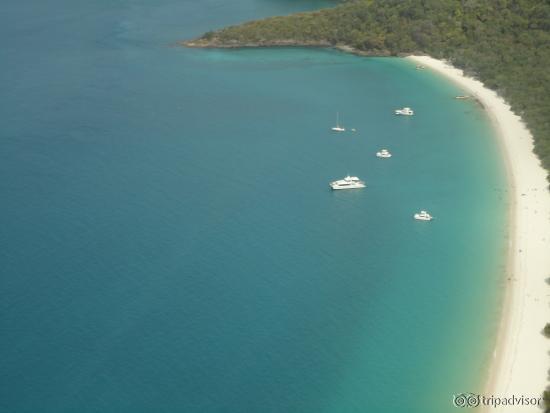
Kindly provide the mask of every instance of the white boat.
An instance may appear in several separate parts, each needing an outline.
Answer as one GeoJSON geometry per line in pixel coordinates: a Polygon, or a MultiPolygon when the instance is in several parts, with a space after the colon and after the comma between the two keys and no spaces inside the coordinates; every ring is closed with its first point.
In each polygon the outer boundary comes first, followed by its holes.
{"type": "Polygon", "coordinates": [[[337,132],[345,132],[345,128],[341,126],[340,127],[339,120],[339,113],[337,113],[336,124],[336,126],[331,128],[332,131],[337,132]]]}
{"type": "Polygon", "coordinates": [[[454,99],[468,99],[471,97],[468,95],[459,95],[454,97],[456,98],[454,99]]]}
{"type": "Polygon", "coordinates": [[[401,115],[410,116],[414,115],[414,111],[411,108],[407,107],[403,107],[405,108],[395,110],[395,114],[397,115],[401,115]]]}
{"type": "Polygon", "coordinates": [[[382,158],[389,158],[393,155],[386,149],[383,149],[376,153],[376,155],[377,157],[382,158]]]}
{"type": "Polygon", "coordinates": [[[333,190],[350,189],[357,189],[366,187],[365,182],[356,177],[349,176],[349,175],[342,179],[330,182],[330,186],[333,190]]]}
{"type": "Polygon", "coordinates": [[[426,221],[430,221],[433,219],[434,219],[427,211],[423,210],[418,213],[414,214],[414,219],[419,220],[426,221]]]}
{"type": "Polygon", "coordinates": [[[416,65],[416,70],[424,70],[425,68],[425,66],[421,65],[416,65]]]}

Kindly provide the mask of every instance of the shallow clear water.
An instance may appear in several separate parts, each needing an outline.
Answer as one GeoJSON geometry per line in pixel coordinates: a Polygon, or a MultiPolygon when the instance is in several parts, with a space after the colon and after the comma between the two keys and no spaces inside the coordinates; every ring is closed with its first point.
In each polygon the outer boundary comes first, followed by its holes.
{"type": "Polygon", "coordinates": [[[181,49],[173,43],[210,29],[248,19],[317,7],[330,2],[246,0],[230,3],[215,1],[105,2],[10,2],[1,11],[2,57],[0,115],[1,276],[0,411],[5,412],[360,412],[440,412],[452,409],[452,394],[480,388],[497,322],[498,291],[504,263],[506,204],[505,179],[489,121],[477,103],[452,99],[463,91],[428,71],[416,71],[413,64],[402,59],[362,58],[326,50],[288,49],[218,51],[181,49]],[[330,192],[328,182],[350,173],[368,181],[365,190],[330,192]],[[330,134],[338,110],[346,127],[358,129],[356,133],[330,134]],[[418,209],[427,209],[438,218],[428,225],[410,218],[418,209]],[[418,114],[411,118],[393,116],[394,108],[411,105],[418,114]],[[392,159],[380,160],[373,155],[383,146],[393,151],[392,159]]]}

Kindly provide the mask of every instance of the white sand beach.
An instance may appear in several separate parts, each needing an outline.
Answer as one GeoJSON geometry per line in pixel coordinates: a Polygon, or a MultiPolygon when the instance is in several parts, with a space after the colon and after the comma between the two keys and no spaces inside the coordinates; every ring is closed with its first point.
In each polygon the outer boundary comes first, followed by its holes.
{"type": "MultiPolygon", "coordinates": [[[[550,285],[545,281],[550,275],[550,196],[546,174],[533,152],[533,139],[520,118],[512,112],[509,105],[494,92],[484,87],[482,83],[471,78],[463,76],[462,70],[454,68],[445,62],[425,56],[412,56],[408,58],[419,64],[444,75],[462,87],[465,93],[479,100],[492,118],[506,159],[512,207],[510,213],[510,237],[508,274],[503,274],[503,284],[506,288],[502,318],[486,388],[478,391],[485,396],[506,397],[540,397],[543,390],[548,384],[550,340],[544,337],[541,332],[545,324],[550,321],[550,285]]],[[[541,412],[538,406],[515,406],[488,407],[483,410],[494,412],[541,412]]]]}

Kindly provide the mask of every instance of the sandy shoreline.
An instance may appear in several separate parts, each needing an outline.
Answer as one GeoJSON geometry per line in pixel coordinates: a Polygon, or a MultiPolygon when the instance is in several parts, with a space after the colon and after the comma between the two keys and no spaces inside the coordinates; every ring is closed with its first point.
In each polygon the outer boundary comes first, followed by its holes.
{"type": "MultiPolygon", "coordinates": [[[[510,237],[508,274],[503,274],[506,289],[501,321],[486,386],[482,394],[489,397],[539,397],[548,383],[548,353],[550,349],[550,341],[541,334],[544,325],[550,321],[550,288],[544,279],[550,277],[550,194],[547,189],[546,173],[533,152],[533,138],[519,117],[513,114],[509,106],[494,92],[486,88],[479,81],[463,76],[462,71],[451,66],[445,62],[425,56],[409,56],[413,61],[442,74],[463,88],[467,94],[478,99],[484,106],[494,123],[506,161],[511,203],[510,218],[510,237]]],[[[498,412],[541,412],[538,406],[516,406],[487,407],[485,411],[498,412]]]]}

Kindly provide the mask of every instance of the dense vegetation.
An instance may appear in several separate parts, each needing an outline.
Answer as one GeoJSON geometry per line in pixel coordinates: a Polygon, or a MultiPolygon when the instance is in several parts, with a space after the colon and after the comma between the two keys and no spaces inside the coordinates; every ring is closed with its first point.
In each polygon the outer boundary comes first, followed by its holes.
{"type": "Polygon", "coordinates": [[[425,53],[437,58],[445,58],[496,91],[508,101],[516,113],[522,116],[535,138],[535,150],[546,169],[550,170],[550,0],[356,0],[343,3],[334,8],[282,17],[275,17],[234,26],[206,34],[190,45],[207,46],[334,45],[346,45],[371,55],[399,55],[417,53],[425,53]]]}

